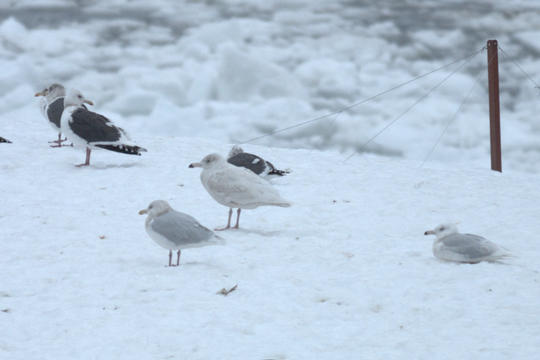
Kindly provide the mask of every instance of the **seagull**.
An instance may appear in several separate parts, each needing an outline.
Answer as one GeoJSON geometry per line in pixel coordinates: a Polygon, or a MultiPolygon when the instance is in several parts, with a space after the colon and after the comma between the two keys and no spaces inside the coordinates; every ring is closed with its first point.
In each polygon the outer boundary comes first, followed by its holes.
{"type": "Polygon", "coordinates": [[[196,162],[189,165],[190,168],[201,167],[203,168],[200,176],[202,184],[215,201],[223,205],[229,207],[228,224],[223,228],[214,229],[219,231],[231,228],[231,220],[233,208],[237,208],[237,219],[235,229],[239,229],[239,220],[241,209],[252,209],[261,206],[272,206],[289,207],[291,204],[280,196],[277,190],[266,181],[249,170],[229,164],[223,157],[218,154],[210,154],[203,158],[200,162],[196,162]]]}
{"type": "Polygon", "coordinates": [[[78,90],[70,89],[66,94],[64,101],[64,109],[61,120],[61,131],[72,141],[75,146],[82,147],[86,147],[86,162],[76,166],[88,166],[90,162],[91,149],[99,148],[131,155],[139,155],[147,150],[132,143],[127,134],[122,128],[116,126],[106,117],[97,113],[88,110],[81,105],[85,102],[90,103],[78,90]]]}
{"type": "Polygon", "coordinates": [[[10,143],[12,142],[2,137],[0,137],[0,143],[10,143]]]}
{"type": "Polygon", "coordinates": [[[290,173],[290,170],[279,170],[275,168],[273,164],[256,155],[249,153],[244,152],[242,148],[238,145],[234,145],[230,151],[228,155],[227,160],[229,163],[239,167],[243,167],[248,169],[252,171],[256,174],[261,176],[270,175],[284,176],[286,174],[290,173]]]}
{"type": "Polygon", "coordinates": [[[440,259],[448,261],[473,264],[483,261],[494,262],[509,255],[504,253],[496,244],[480,236],[471,234],[463,234],[459,233],[457,227],[452,224],[444,224],[436,227],[435,229],[426,231],[423,235],[435,235],[436,239],[433,244],[433,252],[434,256],[440,259]]]}
{"type": "Polygon", "coordinates": [[[169,250],[169,266],[179,266],[180,261],[181,249],[223,244],[224,242],[222,238],[218,237],[210,230],[199,223],[196,219],[189,215],[181,212],[175,211],[165,200],[155,200],[149,204],[148,208],[139,211],[139,215],[148,214],[145,223],[146,230],[150,237],[159,245],[164,248],[169,250]],[[172,265],[172,251],[177,249],[177,261],[176,265],[172,265]]]}
{"type": "MultiPolygon", "coordinates": [[[[50,142],[57,145],[49,145],[52,147],[57,147],[68,146],[61,144],[67,140],[68,138],[62,139],[61,134],[61,118],[64,108],[64,99],[66,92],[64,86],[60,84],[55,83],[37,93],[34,96],[42,96],[40,104],[41,113],[46,118],[53,129],[58,132],[58,139],[50,142]]],[[[86,100],[85,102],[90,105],[94,104],[90,101],[86,100]]]]}

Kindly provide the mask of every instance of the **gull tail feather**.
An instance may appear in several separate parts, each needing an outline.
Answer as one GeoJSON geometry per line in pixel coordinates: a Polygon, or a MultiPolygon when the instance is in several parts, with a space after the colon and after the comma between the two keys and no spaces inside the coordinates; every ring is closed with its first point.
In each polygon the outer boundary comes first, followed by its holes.
{"type": "Polygon", "coordinates": [[[509,258],[514,258],[515,256],[507,252],[500,252],[490,256],[487,260],[489,262],[499,263],[503,263],[504,265],[504,260],[511,259],[509,258]]]}
{"type": "Polygon", "coordinates": [[[288,169],[284,170],[280,170],[273,168],[268,174],[268,175],[272,175],[283,176],[290,173],[290,170],[288,169]]]}
{"type": "Polygon", "coordinates": [[[100,144],[98,144],[94,146],[104,149],[112,151],[126,154],[131,155],[141,155],[141,152],[146,152],[148,151],[144,148],[138,146],[121,144],[115,145],[109,144],[111,145],[100,144]]]}
{"type": "Polygon", "coordinates": [[[280,199],[282,200],[272,203],[271,205],[282,207],[288,207],[292,206],[292,203],[287,201],[283,199],[280,199]]]}

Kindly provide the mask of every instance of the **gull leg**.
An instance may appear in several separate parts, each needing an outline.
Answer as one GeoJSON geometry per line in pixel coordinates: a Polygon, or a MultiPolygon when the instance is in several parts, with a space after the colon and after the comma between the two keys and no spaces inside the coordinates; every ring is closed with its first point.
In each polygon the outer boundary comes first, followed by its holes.
{"type": "Polygon", "coordinates": [[[77,165],[76,165],[77,167],[88,166],[90,165],[90,159],[91,149],[87,147],[86,150],[86,159],[85,163],[77,165]]]}
{"type": "Polygon", "coordinates": [[[228,221],[227,226],[222,228],[216,228],[215,231],[222,231],[230,228],[230,226],[232,215],[232,211],[233,211],[231,207],[229,210],[228,221]]]}
{"type": "Polygon", "coordinates": [[[170,250],[169,253],[169,267],[173,266],[172,263],[172,250],[170,250]]]}
{"type": "Polygon", "coordinates": [[[241,211],[241,208],[238,208],[237,211],[237,218],[236,225],[233,227],[236,229],[240,228],[239,227],[239,219],[241,211]]]}
{"type": "Polygon", "coordinates": [[[181,251],[182,250],[178,250],[177,253],[177,262],[176,266],[179,266],[181,251]]]}
{"type": "Polygon", "coordinates": [[[50,145],[50,147],[56,148],[54,147],[59,147],[63,146],[61,144],[63,140],[61,138],[61,133],[58,134],[58,139],[53,141],[48,142],[50,143],[54,143],[56,145],[50,145]]]}
{"type": "Polygon", "coordinates": [[[62,145],[62,142],[64,142],[68,140],[67,137],[63,139],[61,139],[61,133],[58,134],[58,139],[53,141],[48,142],[50,143],[54,143],[56,145],[50,145],[50,147],[57,148],[57,147],[68,146],[73,146],[73,144],[67,145],[62,145]]]}

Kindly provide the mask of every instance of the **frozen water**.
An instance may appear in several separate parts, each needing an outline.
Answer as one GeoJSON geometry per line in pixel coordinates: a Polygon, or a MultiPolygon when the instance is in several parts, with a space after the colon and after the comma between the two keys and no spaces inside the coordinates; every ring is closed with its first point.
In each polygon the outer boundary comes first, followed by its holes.
{"type": "MultiPolygon", "coordinates": [[[[534,1],[448,1],[443,3],[427,0],[412,2],[380,1],[372,4],[349,1],[327,3],[299,0],[291,2],[238,0],[225,3],[170,1],[43,1],[1,2],[0,7],[0,52],[1,58],[0,115],[4,116],[24,103],[6,95],[10,92],[29,93],[55,80],[79,88],[97,103],[98,110],[116,114],[135,127],[151,134],[212,137],[222,141],[241,141],[336,110],[481,48],[489,37],[497,37],[501,46],[535,78],[539,72],[539,47],[534,27],[540,25],[540,4],[534,1]]],[[[440,72],[376,100],[310,125],[256,141],[275,146],[367,151],[422,160],[463,98],[463,88],[468,88],[478,72],[485,72],[485,54],[474,57],[470,64],[365,149],[359,146],[415,101],[446,73],[440,72]]],[[[501,88],[504,158],[504,168],[540,172],[540,147],[529,145],[537,142],[540,132],[534,120],[540,93],[510,61],[501,55],[501,88]]],[[[432,156],[431,161],[469,160],[471,165],[488,164],[489,148],[486,77],[483,73],[478,87],[432,156]]]]}

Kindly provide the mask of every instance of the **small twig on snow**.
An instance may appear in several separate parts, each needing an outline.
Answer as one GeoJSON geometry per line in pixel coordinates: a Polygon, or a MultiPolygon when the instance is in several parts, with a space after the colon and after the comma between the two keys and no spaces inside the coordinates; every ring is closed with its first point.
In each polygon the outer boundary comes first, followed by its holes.
{"type": "Polygon", "coordinates": [[[230,293],[236,290],[238,285],[238,283],[228,290],[225,288],[223,288],[215,294],[220,294],[226,296],[230,293]]]}

